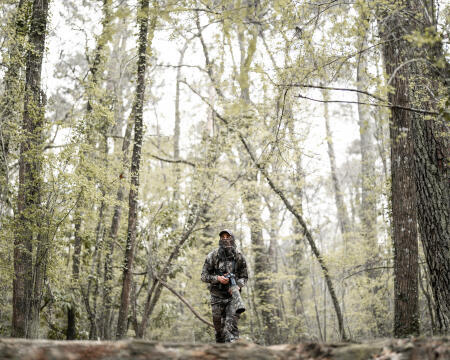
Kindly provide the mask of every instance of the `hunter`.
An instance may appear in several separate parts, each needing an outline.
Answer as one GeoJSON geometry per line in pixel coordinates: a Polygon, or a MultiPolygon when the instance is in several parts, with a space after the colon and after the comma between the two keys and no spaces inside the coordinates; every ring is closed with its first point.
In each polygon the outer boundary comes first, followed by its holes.
{"type": "Polygon", "coordinates": [[[230,230],[224,229],[219,234],[219,247],[209,253],[206,258],[201,275],[201,280],[207,283],[210,291],[213,323],[215,330],[216,343],[233,342],[239,339],[238,321],[241,314],[236,312],[231,290],[230,285],[230,279],[226,276],[233,273],[239,290],[246,285],[248,279],[247,264],[245,259],[241,253],[237,250],[234,235],[230,230]]]}

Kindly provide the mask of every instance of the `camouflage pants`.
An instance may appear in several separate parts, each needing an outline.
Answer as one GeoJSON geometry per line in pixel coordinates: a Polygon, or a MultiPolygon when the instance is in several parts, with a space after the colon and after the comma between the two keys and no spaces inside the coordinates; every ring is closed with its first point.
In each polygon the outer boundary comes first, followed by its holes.
{"type": "Polygon", "coordinates": [[[232,304],[231,298],[227,298],[225,299],[211,295],[211,304],[212,310],[213,324],[215,329],[216,343],[233,342],[239,338],[239,331],[237,325],[239,318],[239,314],[235,314],[232,304]]]}

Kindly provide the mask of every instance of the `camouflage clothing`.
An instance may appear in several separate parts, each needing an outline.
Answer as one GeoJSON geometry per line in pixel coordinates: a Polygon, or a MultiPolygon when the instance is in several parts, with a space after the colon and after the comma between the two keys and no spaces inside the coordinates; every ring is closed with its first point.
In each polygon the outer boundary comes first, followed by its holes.
{"type": "Polygon", "coordinates": [[[217,248],[208,254],[204,264],[201,276],[201,281],[208,283],[208,288],[213,296],[224,298],[232,298],[228,291],[229,285],[222,284],[217,280],[217,276],[227,273],[233,272],[233,261],[234,263],[234,271],[236,278],[236,282],[240,288],[244,287],[246,285],[248,277],[246,260],[238,250],[233,258],[227,258],[221,254],[220,248],[217,248]]]}
{"type": "Polygon", "coordinates": [[[213,323],[215,329],[216,343],[232,342],[239,338],[239,331],[237,325],[240,315],[236,314],[232,306],[232,301],[231,297],[227,299],[218,297],[211,295],[211,303],[213,323]]]}
{"type": "MultiPolygon", "coordinates": [[[[235,312],[232,305],[232,296],[229,291],[230,287],[229,284],[224,285],[217,280],[217,276],[227,273],[234,273],[237,285],[241,288],[246,285],[248,277],[246,261],[242,254],[233,247],[232,251],[227,251],[221,246],[208,254],[204,264],[201,276],[201,280],[207,283],[211,294],[211,301],[213,321],[216,333],[216,342],[230,342],[239,338],[239,334],[237,325],[239,317],[235,312]]],[[[231,232],[227,230],[230,235],[233,236],[231,232]]]]}

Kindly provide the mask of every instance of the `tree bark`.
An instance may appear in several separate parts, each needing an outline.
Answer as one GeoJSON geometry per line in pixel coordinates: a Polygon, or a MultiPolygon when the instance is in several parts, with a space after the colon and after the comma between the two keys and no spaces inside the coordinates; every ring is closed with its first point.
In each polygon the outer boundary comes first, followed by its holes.
{"type": "MultiPolygon", "coordinates": [[[[152,44],[148,40],[149,16],[149,0],[140,0],[138,14],[137,18],[139,26],[138,51],[137,72],[137,86],[133,105],[134,123],[134,141],[130,173],[131,177],[130,182],[128,224],[127,237],[123,270],[123,275],[121,297],[116,334],[117,339],[123,338],[126,334],[127,328],[128,311],[130,298],[130,291],[132,275],[136,234],[139,179],[140,164],[143,133],[143,114],[145,87],[145,76],[147,63],[146,59],[147,55],[147,47],[152,44]]],[[[154,16],[152,22],[152,34],[156,23],[156,17],[154,16]]]]}
{"type": "MultiPolygon", "coordinates": [[[[414,163],[414,152],[411,117],[412,113],[393,106],[391,110],[390,123],[391,155],[391,198],[394,253],[394,336],[401,337],[419,334],[418,295],[418,253],[417,230],[417,201],[414,177],[415,168],[414,163]]],[[[403,38],[407,33],[409,19],[402,15],[401,11],[396,8],[385,13],[381,25],[381,34],[384,41],[383,50],[386,73],[390,76],[394,75],[391,84],[394,89],[389,95],[389,102],[393,104],[408,107],[410,103],[409,94],[409,74],[408,67],[403,65],[408,59],[409,43],[403,38]]],[[[397,5],[403,4],[403,1],[396,1],[397,5]]]]}
{"type": "Polygon", "coordinates": [[[32,3],[30,0],[20,0],[17,5],[16,12],[13,19],[13,29],[8,51],[7,55],[2,61],[7,67],[3,80],[4,91],[0,100],[0,185],[0,216],[6,213],[12,206],[10,198],[9,179],[9,160],[11,137],[15,131],[14,124],[20,115],[23,102],[16,99],[23,99],[23,85],[24,87],[23,75],[25,63],[26,50],[25,46],[28,26],[32,3]]]}
{"type": "MultiPolygon", "coordinates": [[[[37,337],[40,305],[35,303],[40,300],[45,272],[45,267],[33,269],[33,238],[37,238],[39,248],[39,241],[43,241],[41,230],[36,231],[42,214],[41,206],[42,162],[42,142],[45,107],[45,98],[41,88],[41,74],[46,34],[48,7],[48,0],[34,0],[29,33],[29,50],[27,51],[24,108],[22,126],[24,138],[20,146],[18,209],[14,243],[14,260],[13,301],[12,336],[17,337],[37,337]]],[[[46,252],[38,251],[36,260],[40,263],[46,263],[46,252]]]]}
{"type": "MultiPolygon", "coordinates": [[[[103,329],[102,332],[104,339],[112,339],[113,335],[111,327],[113,302],[112,298],[113,280],[113,259],[115,243],[117,239],[122,213],[123,202],[125,189],[124,183],[129,166],[129,151],[130,143],[133,127],[134,114],[130,113],[126,125],[125,133],[122,141],[121,154],[122,157],[120,173],[118,174],[119,182],[116,195],[116,203],[114,207],[111,223],[106,239],[106,249],[104,267],[102,318],[103,329]]],[[[124,121],[122,120],[123,110],[123,99],[124,95],[123,88],[120,80],[118,83],[117,105],[115,109],[116,117],[116,128],[120,129],[120,124],[124,121]]],[[[121,53],[125,50],[126,46],[127,33],[125,32],[122,37],[119,53],[121,53]]],[[[119,80],[123,76],[119,73],[119,80]]]]}
{"type": "Polygon", "coordinates": [[[420,359],[425,360],[441,360],[448,359],[450,355],[449,338],[445,337],[432,339],[420,338],[413,338],[407,341],[403,339],[397,340],[386,340],[368,341],[361,344],[356,343],[320,344],[313,342],[304,342],[292,345],[288,344],[267,347],[247,342],[241,342],[230,344],[187,344],[148,342],[140,340],[135,340],[111,342],[95,342],[81,341],[77,343],[45,340],[34,341],[17,339],[0,339],[0,357],[15,360],[27,359],[32,360],[66,360],[69,356],[73,360],[84,360],[88,356],[97,360],[125,360],[140,359],[144,360],[159,359],[175,360],[182,359],[198,360],[211,359],[258,359],[273,360],[306,359],[381,359],[386,358],[408,360],[420,359]]]}
{"type": "MultiPolygon", "coordinates": [[[[82,240],[81,237],[81,214],[77,210],[74,216],[74,224],[75,228],[74,235],[74,252],[72,258],[72,286],[71,291],[75,294],[78,287],[79,276],[80,270],[80,260],[82,240]]],[[[68,309],[67,318],[66,340],[75,340],[77,335],[76,332],[76,315],[77,307],[75,303],[77,301],[73,301],[68,309]]]]}
{"type": "Polygon", "coordinates": [[[448,113],[450,89],[450,66],[445,57],[440,33],[438,35],[434,1],[424,2],[417,0],[405,2],[406,7],[403,19],[411,24],[408,34],[415,32],[437,38],[434,42],[421,45],[414,42],[407,43],[411,50],[408,54],[411,72],[410,81],[411,105],[417,105],[423,108],[439,112],[440,116],[425,116],[417,113],[413,113],[413,136],[415,156],[415,178],[417,193],[417,205],[420,235],[428,268],[435,306],[437,329],[442,334],[448,333],[450,329],[450,189],[449,182],[450,176],[449,167],[450,153],[449,132],[449,117],[448,113]],[[414,14],[414,20],[405,17],[414,14]]]}

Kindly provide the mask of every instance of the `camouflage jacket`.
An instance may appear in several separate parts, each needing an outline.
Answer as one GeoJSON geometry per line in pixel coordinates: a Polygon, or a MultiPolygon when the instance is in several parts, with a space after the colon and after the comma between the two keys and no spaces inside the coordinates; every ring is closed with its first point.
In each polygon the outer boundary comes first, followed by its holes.
{"type": "MultiPolygon", "coordinates": [[[[208,283],[208,287],[212,295],[224,298],[231,297],[228,291],[229,285],[222,284],[217,280],[217,276],[228,272],[233,272],[233,262],[231,258],[226,259],[219,256],[219,247],[209,253],[206,258],[201,275],[201,281],[208,283]]],[[[248,278],[247,264],[245,258],[240,252],[236,250],[236,255],[234,261],[234,273],[236,277],[236,283],[241,288],[246,285],[248,278]]]]}

